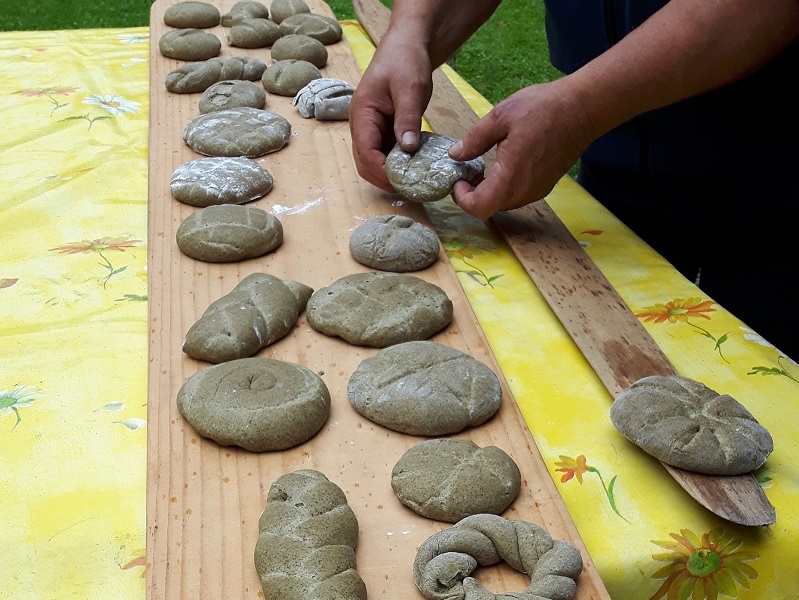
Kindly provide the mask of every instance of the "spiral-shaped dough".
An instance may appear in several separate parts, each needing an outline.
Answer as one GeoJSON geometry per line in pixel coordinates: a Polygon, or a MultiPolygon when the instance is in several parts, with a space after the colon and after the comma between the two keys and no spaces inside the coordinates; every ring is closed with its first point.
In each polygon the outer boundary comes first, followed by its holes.
{"type": "Polygon", "coordinates": [[[356,571],[355,548],[357,544],[358,522],[341,489],[319,472],[312,470],[299,470],[279,477],[272,485],[267,497],[267,503],[259,521],[260,534],[255,549],[255,566],[261,581],[265,600],[366,600],[367,594],[365,584],[356,571]]]}
{"type": "Polygon", "coordinates": [[[462,519],[454,526],[434,534],[422,544],[413,563],[413,577],[418,588],[430,600],[570,600],[576,593],[576,579],[584,566],[578,550],[565,541],[553,540],[545,530],[531,523],[509,520],[490,514],[479,514],[462,519]],[[478,566],[492,565],[503,560],[517,570],[530,576],[532,582],[523,592],[494,595],[469,576],[478,566]]]}

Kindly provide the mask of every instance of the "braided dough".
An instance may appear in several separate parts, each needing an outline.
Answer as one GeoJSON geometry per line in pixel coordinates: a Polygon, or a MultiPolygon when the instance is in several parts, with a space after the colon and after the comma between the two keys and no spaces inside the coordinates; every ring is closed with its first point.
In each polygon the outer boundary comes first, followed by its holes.
{"type": "Polygon", "coordinates": [[[413,575],[416,585],[428,600],[570,600],[576,594],[576,580],[584,566],[579,551],[566,541],[553,540],[544,529],[528,522],[507,520],[495,515],[482,514],[465,518],[452,527],[434,534],[423,543],[413,563],[413,575]],[[503,561],[515,569],[530,576],[531,584],[521,593],[492,594],[486,590],[470,575],[478,565],[485,566],[494,564],[503,561]]]}
{"type": "Polygon", "coordinates": [[[315,118],[319,120],[347,120],[349,116],[349,108],[352,96],[356,87],[345,81],[333,78],[320,78],[312,81],[302,88],[293,99],[293,104],[303,118],[315,118]]]}
{"type": "Polygon", "coordinates": [[[227,58],[212,58],[206,61],[189,63],[179,66],[168,74],[165,79],[165,88],[172,93],[192,93],[203,92],[215,83],[227,80],[243,80],[256,81],[261,78],[266,69],[266,64],[261,60],[250,57],[231,57],[227,58]]]}
{"type": "Polygon", "coordinates": [[[695,472],[716,475],[737,475],[758,469],[773,450],[773,438],[746,408],[729,395],[721,395],[697,381],[679,376],[651,376],[639,380],[620,393],[610,409],[610,416],[614,425],[622,434],[651,455],[672,466],[695,472]]]}
{"type": "Polygon", "coordinates": [[[357,544],[358,522],[341,489],[322,474],[313,470],[299,470],[279,477],[272,485],[267,496],[267,503],[259,521],[260,534],[255,549],[255,566],[261,581],[265,600],[366,600],[367,594],[365,584],[356,571],[355,549],[357,544]]]}
{"type": "Polygon", "coordinates": [[[192,358],[214,363],[219,363],[251,356],[264,347],[280,339],[289,333],[306,304],[313,290],[309,287],[295,281],[285,280],[263,273],[253,273],[240,281],[231,292],[212,303],[195,324],[188,330],[183,345],[183,351],[192,358]]]}

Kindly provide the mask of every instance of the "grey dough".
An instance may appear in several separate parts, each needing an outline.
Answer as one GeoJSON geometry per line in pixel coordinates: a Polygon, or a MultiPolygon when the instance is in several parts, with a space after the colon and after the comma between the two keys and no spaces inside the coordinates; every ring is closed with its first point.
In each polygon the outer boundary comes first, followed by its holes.
{"type": "Polygon", "coordinates": [[[342,490],[316,470],[298,470],[279,477],[269,489],[266,505],[259,519],[259,536],[255,548],[254,559],[256,570],[260,578],[265,600],[367,600],[366,586],[356,570],[355,550],[358,537],[358,522],[342,490]]]}
{"type": "Polygon", "coordinates": [[[310,9],[304,0],[274,0],[271,4],[271,17],[273,21],[279,24],[285,19],[296,14],[309,13],[310,9]]]}
{"type": "Polygon", "coordinates": [[[188,331],[183,343],[183,351],[192,358],[214,363],[219,363],[252,356],[261,349],[283,337],[289,333],[303,310],[313,290],[309,287],[295,281],[285,280],[263,273],[254,273],[242,279],[230,292],[211,304],[188,331]]]}
{"type": "Polygon", "coordinates": [[[190,205],[200,207],[222,204],[242,204],[256,200],[264,196],[272,189],[273,179],[269,172],[251,159],[238,157],[211,157],[193,160],[179,166],[173,173],[170,180],[170,189],[172,194],[178,201],[190,205]]]}
{"type": "Polygon", "coordinates": [[[267,92],[283,96],[295,96],[298,92],[312,81],[322,77],[321,73],[317,67],[306,61],[292,59],[278,61],[269,66],[262,76],[262,83],[267,92]]]}
{"type": "Polygon", "coordinates": [[[206,2],[194,1],[189,0],[177,3],[166,8],[163,18],[164,23],[169,26],[177,28],[194,28],[201,29],[214,27],[220,24],[221,16],[219,10],[214,6],[206,2]]]}
{"type": "Polygon", "coordinates": [[[162,55],[174,59],[188,61],[203,61],[217,56],[221,48],[221,42],[214,34],[198,29],[187,28],[168,31],[159,39],[158,46],[162,55]]]}
{"type": "Polygon", "coordinates": [[[250,107],[258,109],[264,109],[266,97],[263,87],[251,81],[231,80],[229,81],[222,81],[214,84],[204,91],[199,101],[199,110],[202,114],[226,109],[242,107],[250,107]]]}
{"type": "Polygon", "coordinates": [[[248,57],[231,57],[227,58],[212,58],[206,61],[189,63],[179,66],[168,74],[165,79],[165,86],[168,91],[175,93],[195,93],[204,91],[214,83],[227,80],[243,80],[258,81],[266,69],[266,64],[259,59],[248,57]]]}
{"type": "Polygon", "coordinates": [[[352,96],[355,90],[355,86],[343,80],[323,77],[310,82],[297,93],[292,102],[303,118],[315,118],[319,120],[347,120],[349,116],[349,109],[352,96]]]}
{"type": "Polygon", "coordinates": [[[421,279],[409,275],[388,273],[360,273],[342,277],[313,294],[306,307],[308,323],[316,330],[330,336],[337,336],[352,344],[380,348],[407,341],[426,339],[444,328],[451,322],[453,314],[452,304],[445,292],[438,287],[421,279]]]}
{"type": "MultiPolygon", "coordinates": [[[[456,349],[429,341],[416,341],[398,344],[384,349],[373,356],[362,361],[349,379],[347,390],[349,401],[358,413],[376,423],[395,431],[418,436],[437,436],[450,434],[484,423],[496,413],[501,403],[501,388],[498,378],[487,365],[456,349]]],[[[310,315],[311,307],[309,302],[308,309],[310,315]]]]}
{"type": "Polygon", "coordinates": [[[518,467],[511,457],[495,446],[481,448],[469,440],[455,439],[434,439],[421,442],[407,450],[393,468],[391,479],[392,488],[400,501],[420,515],[432,519],[453,523],[472,515],[484,513],[500,514],[516,499],[521,487],[521,477],[518,467]]]}
{"type": "Polygon", "coordinates": [[[354,260],[366,266],[386,271],[399,272],[417,271],[426,268],[435,262],[439,253],[439,243],[436,234],[428,228],[408,217],[397,215],[382,215],[368,220],[357,227],[350,236],[349,249],[354,260]]]}
{"type": "Polygon", "coordinates": [[[224,263],[241,261],[261,256],[277,248],[283,241],[283,229],[279,219],[263,210],[253,206],[242,206],[233,204],[206,207],[193,213],[181,223],[176,232],[176,242],[182,253],[194,259],[214,263],[224,263]]]}
{"type": "Polygon", "coordinates": [[[300,60],[308,62],[318,68],[322,68],[326,65],[328,57],[328,52],[324,44],[315,39],[305,35],[285,35],[273,43],[271,50],[271,56],[274,61],[293,60],[300,60]]]}
{"type": "Polygon", "coordinates": [[[250,49],[259,48],[264,48],[272,46],[282,35],[279,26],[270,20],[263,18],[252,18],[240,21],[233,25],[227,35],[227,41],[230,46],[250,49]]]}
{"type": "Polygon", "coordinates": [[[398,193],[410,200],[420,202],[429,202],[441,199],[451,193],[453,185],[461,179],[473,183],[483,174],[485,166],[482,158],[466,161],[456,161],[448,157],[448,150],[455,140],[444,136],[421,131],[420,148],[412,155],[405,152],[397,145],[387,154],[385,169],[389,181],[398,193]]]}
{"type": "Polygon", "coordinates": [[[200,115],[187,124],[183,133],[183,137],[188,146],[198,153],[209,156],[237,156],[256,157],[279,150],[288,142],[291,131],[291,125],[285,118],[274,113],[249,107],[239,107],[200,115]]]}
{"type": "Polygon", "coordinates": [[[308,36],[318,40],[325,45],[329,45],[337,42],[341,40],[343,36],[343,31],[337,20],[327,16],[311,13],[302,13],[294,15],[288,17],[281,22],[279,26],[282,35],[299,34],[308,36]]]}
{"type": "Polygon", "coordinates": [[[230,27],[241,21],[252,18],[269,18],[269,12],[267,7],[260,2],[252,0],[247,0],[236,2],[229,11],[221,16],[221,24],[225,27],[230,27]]]}
{"type": "Polygon", "coordinates": [[[697,381],[679,376],[651,376],[639,380],[621,392],[611,407],[610,416],[614,425],[624,436],[647,452],[665,463],[685,470],[712,475],[739,475],[759,468],[773,450],[773,440],[769,433],[744,406],[729,395],[721,395],[697,381]]]}
{"type": "Polygon", "coordinates": [[[465,518],[452,527],[438,532],[424,542],[417,553],[413,565],[413,577],[417,587],[430,600],[571,600],[576,593],[577,581],[583,567],[583,561],[577,549],[566,541],[555,540],[541,527],[524,521],[506,520],[496,515],[482,514],[465,518]],[[486,590],[470,575],[479,566],[489,566],[502,561],[531,578],[530,584],[522,593],[494,594],[486,590]]]}
{"type": "Polygon", "coordinates": [[[324,382],[313,372],[296,364],[265,358],[246,358],[202,369],[187,379],[177,393],[177,405],[181,414],[201,437],[211,439],[223,446],[235,445],[253,452],[278,451],[293,447],[310,439],[322,428],[330,413],[330,394],[324,382]]]}

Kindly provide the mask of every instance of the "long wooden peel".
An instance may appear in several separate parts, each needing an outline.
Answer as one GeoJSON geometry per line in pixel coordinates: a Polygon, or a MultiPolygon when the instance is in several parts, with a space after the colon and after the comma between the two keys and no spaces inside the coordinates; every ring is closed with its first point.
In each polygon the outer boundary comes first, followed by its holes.
{"type": "MultiPolygon", "coordinates": [[[[637,380],[645,376],[678,374],[676,369],[622,299],[547,203],[540,201],[517,210],[497,214],[491,222],[508,243],[558,318],[613,397],[637,380]]],[[[664,467],[681,486],[703,506],[715,514],[732,522],[749,526],[769,525],[776,521],[775,510],[752,474],[736,476],[708,476],[682,470],[663,463],[664,467]]],[[[433,74],[434,90],[425,115],[433,131],[457,139],[479,118],[443,72],[438,69],[433,74]]],[[[352,0],[355,12],[364,28],[375,43],[379,42],[389,25],[391,11],[377,0],[352,0]]],[[[492,152],[485,156],[487,169],[493,164],[496,155],[492,152]]]]}

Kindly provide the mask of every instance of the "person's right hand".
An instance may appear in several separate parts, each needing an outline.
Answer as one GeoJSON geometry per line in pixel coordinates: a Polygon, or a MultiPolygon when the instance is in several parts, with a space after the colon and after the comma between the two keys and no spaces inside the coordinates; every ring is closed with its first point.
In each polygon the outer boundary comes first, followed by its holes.
{"type": "Polygon", "coordinates": [[[394,191],[385,174],[385,156],[398,140],[404,151],[414,152],[418,147],[422,115],[429,101],[432,90],[432,72],[430,60],[423,43],[413,43],[411,36],[403,34],[402,28],[394,28],[385,35],[353,96],[350,107],[349,119],[355,163],[360,176],[374,185],[389,192],[394,191]]]}

